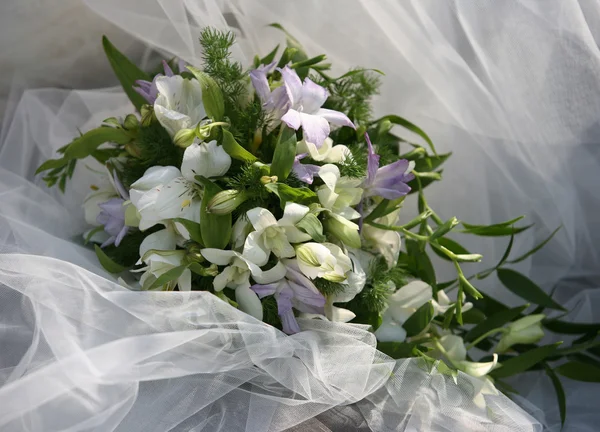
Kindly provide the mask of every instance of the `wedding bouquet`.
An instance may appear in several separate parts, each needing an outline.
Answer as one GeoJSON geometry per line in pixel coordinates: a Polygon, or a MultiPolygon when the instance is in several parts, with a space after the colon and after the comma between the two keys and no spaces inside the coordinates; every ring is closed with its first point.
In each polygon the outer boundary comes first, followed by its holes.
{"type": "Polygon", "coordinates": [[[451,376],[457,370],[486,380],[507,393],[513,391],[505,379],[527,370],[544,369],[555,385],[563,423],[565,416],[565,397],[558,374],[574,379],[591,380],[587,371],[598,366],[598,324],[569,324],[555,317],[548,319],[544,310],[565,310],[531,280],[506,266],[523,261],[545,245],[555,234],[522,256],[510,257],[514,236],[531,228],[514,226],[522,217],[487,226],[475,225],[438,215],[425,198],[425,187],[443,178],[440,167],[451,154],[439,154],[429,136],[412,122],[392,114],[374,120],[369,100],[378,92],[382,71],[356,68],[338,77],[331,77],[325,55],[309,58],[296,40],[286,32],[288,44],[278,57],[279,46],[248,69],[230,58],[233,35],[208,28],[201,31],[204,65],[188,65],[176,59],[163,62],[161,70],[148,75],[123,56],[106,38],[103,46],[116,75],[137,111],[122,118],[111,117],[59,150],[59,158],[48,160],[37,169],[49,187],[57,185],[63,192],[79,161],[102,166],[104,182],[93,186],[83,205],[86,220],[93,228],[84,234],[84,242],[93,244],[100,263],[108,272],[120,275],[119,283],[136,291],[207,291],[240,310],[290,335],[301,332],[307,320],[316,319],[370,327],[378,340],[377,348],[394,359],[415,357],[451,376]],[[494,267],[468,276],[462,265],[481,261],[481,254],[471,253],[449,236],[455,234],[510,238],[504,256],[494,267]],[[495,273],[505,287],[529,303],[511,308],[479,292],[474,283],[495,273]],[[545,330],[580,336],[569,348],[559,347],[560,343],[539,345],[545,330]],[[454,280],[438,281],[430,253],[451,264],[457,272],[454,280]],[[419,215],[407,221],[401,209],[413,195],[416,199],[419,215]]]}

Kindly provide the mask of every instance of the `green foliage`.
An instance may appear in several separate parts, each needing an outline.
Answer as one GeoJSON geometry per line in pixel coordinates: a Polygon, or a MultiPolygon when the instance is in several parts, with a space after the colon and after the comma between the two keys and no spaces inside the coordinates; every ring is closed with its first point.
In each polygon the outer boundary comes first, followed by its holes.
{"type": "Polygon", "coordinates": [[[154,227],[143,232],[135,230],[129,233],[125,236],[118,247],[111,245],[103,248],[103,252],[112,260],[116,263],[127,268],[134,266],[139,259],[139,248],[144,238],[148,235],[161,228],[154,227]]]}
{"type": "Polygon", "coordinates": [[[322,278],[316,278],[313,282],[317,288],[323,295],[327,296],[335,294],[344,291],[345,285],[327,280],[322,278]]]}
{"type": "Polygon", "coordinates": [[[278,314],[278,308],[276,300],[274,296],[270,295],[263,298],[261,301],[263,308],[263,321],[268,324],[281,330],[282,326],[281,320],[278,314]]]}

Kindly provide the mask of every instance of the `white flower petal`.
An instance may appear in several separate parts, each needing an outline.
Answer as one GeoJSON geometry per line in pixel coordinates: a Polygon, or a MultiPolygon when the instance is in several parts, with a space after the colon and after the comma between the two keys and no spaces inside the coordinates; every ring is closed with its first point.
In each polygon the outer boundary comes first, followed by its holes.
{"type": "Polygon", "coordinates": [[[274,267],[266,271],[254,272],[252,274],[253,279],[260,284],[269,284],[280,280],[285,277],[287,270],[285,266],[279,261],[274,267]]]}
{"type": "Polygon", "coordinates": [[[467,351],[462,338],[459,336],[450,334],[442,336],[439,340],[440,343],[444,349],[449,360],[454,363],[465,360],[467,355],[467,351]]]}
{"type": "Polygon", "coordinates": [[[257,207],[252,209],[247,212],[247,216],[253,226],[255,230],[260,231],[265,229],[270,226],[277,225],[277,221],[273,215],[269,210],[259,207],[257,207]]]}
{"type": "MultiPolygon", "coordinates": [[[[335,145],[328,153],[323,160],[324,162],[331,163],[342,163],[347,160],[352,158],[352,154],[350,150],[347,146],[343,145],[335,145]]],[[[328,140],[326,138],[325,142],[328,140]]]]}
{"type": "Polygon", "coordinates": [[[244,258],[258,265],[258,266],[262,266],[266,264],[268,260],[270,255],[270,251],[264,245],[261,231],[254,231],[247,236],[244,246],[243,254],[244,258]]]}
{"type": "Polygon", "coordinates": [[[413,281],[399,289],[389,299],[390,304],[394,303],[406,308],[418,308],[428,301],[432,299],[432,287],[422,281],[413,281]]]}
{"type": "Polygon", "coordinates": [[[240,309],[250,315],[260,320],[264,319],[263,318],[263,309],[260,300],[254,291],[252,291],[248,285],[244,285],[236,288],[235,292],[236,296],[236,301],[238,304],[240,309]]]}
{"type": "Polygon", "coordinates": [[[336,165],[330,164],[324,164],[320,169],[318,174],[325,184],[330,190],[335,190],[336,185],[340,177],[340,173],[339,169],[336,165]]]}
{"type": "Polygon", "coordinates": [[[231,157],[225,151],[222,146],[218,146],[215,140],[208,143],[194,143],[185,149],[181,170],[183,176],[190,181],[196,181],[195,176],[199,175],[208,178],[222,176],[228,171],[231,165],[231,157]]]}
{"type": "Polygon", "coordinates": [[[180,291],[191,291],[191,272],[189,269],[185,269],[182,274],[178,279],[178,286],[180,291]]]}
{"type": "Polygon", "coordinates": [[[195,127],[206,115],[202,101],[202,92],[200,83],[194,79],[190,80],[182,78],[179,74],[171,77],[162,76],[156,79],[156,85],[159,94],[154,104],[154,111],[158,120],[172,138],[179,130],[195,127]]]}
{"type": "Polygon", "coordinates": [[[353,312],[347,309],[341,308],[335,306],[331,306],[330,315],[329,317],[331,321],[336,322],[349,322],[357,316],[353,312]]]}
{"type": "MultiPolygon", "coordinates": [[[[181,176],[181,172],[178,168],[171,166],[153,166],[145,171],[143,176],[131,185],[131,188],[139,191],[147,191],[156,186],[165,184],[176,178],[181,176]]],[[[133,200],[132,196],[132,202],[137,206],[133,200]]]]}
{"type": "Polygon", "coordinates": [[[406,338],[406,330],[400,325],[392,321],[384,322],[374,333],[378,341],[383,342],[404,342],[406,338]]]}
{"type": "Polygon", "coordinates": [[[455,366],[459,369],[468,374],[475,377],[482,377],[486,375],[494,369],[497,365],[498,354],[493,353],[493,361],[489,362],[472,362],[466,361],[458,362],[455,366]]]}
{"type": "Polygon", "coordinates": [[[213,248],[205,248],[200,251],[203,257],[210,262],[217,265],[221,266],[225,265],[230,264],[233,259],[239,255],[237,252],[229,250],[224,250],[213,248]]]}
{"type": "Polygon", "coordinates": [[[168,229],[164,229],[151,234],[144,238],[144,239],[140,245],[139,252],[141,258],[150,250],[176,250],[177,238],[176,234],[168,229]]]}
{"type": "Polygon", "coordinates": [[[280,226],[287,226],[294,225],[300,221],[309,211],[308,207],[303,205],[291,202],[287,202],[285,206],[284,213],[282,217],[278,222],[280,226]]]}

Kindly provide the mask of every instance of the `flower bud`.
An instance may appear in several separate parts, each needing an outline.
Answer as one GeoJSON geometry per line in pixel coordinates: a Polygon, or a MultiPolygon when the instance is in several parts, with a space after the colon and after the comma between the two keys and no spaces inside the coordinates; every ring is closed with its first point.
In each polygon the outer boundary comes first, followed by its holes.
{"type": "Polygon", "coordinates": [[[541,322],[546,316],[543,314],[534,314],[522,318],[509,324],[506,328],[506,331],[501,338],[495,351],[499,353],[505,352],[507,350],[513,345],[518,344],[527,344],[534,343],[540,340],[544,335],[541,322]]]}
{"type": "Polygon", "coordinates": [[[140,123],[137,117],[133,114],[128,114],[125,118],[123,122],[123,127],[127,130],[134,130],[138,128],[140,123]]]}
{"type": "Polygon", "coordinates": [[[208,213],[223,215],[231,213],[241,204],[247,200],[247,195],[243,192],[235,190],[226,190],[218,193],[208,202],[207,209],[208,213]]]}
{"type": "Polygon", "coordinates": [[[193,142],[196,136],[195,129],[180,129],[175,135],[173,139],[175,145],[182,148],[186,148],[190,146],[193,142]]]}
{"type": "Polygon", "coordinates": [[[156,118],[154,114],[154,109],[152,105],[143,105],[140,110],[141,116],[141,124],[144,126],[149,126],[156,118]]]}
{"type": "Polygon", "coordinates": [[[267,175],[260,177],[260,182],[264,185],[271,183],[275,183],[278,181],[278,177],[276,176],[265,176],[267,175]]]}
{"type": "Polygon", "coordinates": [[[358,225],[341,216],[332,213],[324,222],[324,227],[327,232],[349,247],[359,249],[361,246],[361,242],[358,225]]]}

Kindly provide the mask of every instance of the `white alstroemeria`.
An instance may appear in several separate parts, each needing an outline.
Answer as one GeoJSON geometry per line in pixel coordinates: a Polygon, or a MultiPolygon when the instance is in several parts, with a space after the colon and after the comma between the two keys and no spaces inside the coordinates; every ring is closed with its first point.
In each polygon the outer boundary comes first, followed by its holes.
{"type": "Polygon", "coordinates": [[[200,83],[195,79],[184,79],[179,75],[175,75],[170,77],[166,76],[160,77],[156,79],[156,85],[158,92],[158,96],[154,103],[154,112],[159,122],[173,138],[179,130],[194,128],[206,115],[202,100],[202,89],[200,83]]]}
{"type": "Polygon", "coordinates": [[[245,257],[241,254],[235,251],[210,248],[201,249],[202,256],[211,263],[221,266],[227,266],[221,273],[216,276],[213,282],[213,286],[216,292],[222,291],[226,286],[235,290],[236,296],[236,300],[241,310],[262,321],[263,312],[262,305],[257,295],[250,288],[250,276],[257,284],[269,284],[277,281],[283,278],[286,273],[286,268],[280,261],[272,268],[266,271],[261,270],[259,266],[245,257]]]}
{"type": "Polygon", "coordinates": [[[362,196],[363,190],[359,187],[363,180],[346,177],[341,177],[338,166],[331,164],[325,164],[320,169],[318,174],[325,184],[317,190],[317,195],[322,206],[331,211],[349,220],[360,218],[360,214],[352,206],[359,204],[362,196]]]}
{"type": "Polygon", "coordinates": [[[352,261],[342,250],[339,246],[331,243],[317,243],[312,242],[305,243],[296,248],[296,253],[298,261],[298,265],[302,273],[311,279],[319,277],[334,282],[341,283],[346,281],[348,274],[352,269],[352,261]]]}
{"type": "MultiPolygon", "coordinates": [[[[443,315],[456,303],[451,301],[447,295],[442,289],[437,292],[437,301],[433,299],[432,304],[436,315],[443,315]]],[[[461,311],[465,312],[473,308],[473,304],[470,302],[464,302],[466,296],[463,292],[462,299],[463,301],[461,311]]]]}
{"type": "MultiPolygon", "coordinates": [[[[168,251],[152,251],[144,255],[143,261],[147,266],[134,272],[145,271],[140,280],[141,285],[145,290],[150,286],[163,274],[177,267],[183,266],[186,253],[184,250],[172,250],[168,251]]],[[[178,278],[169,282],[161,287],[162,290],[172,291],[177,285],[180,291],[191,291],[191,271],[186,268],[178,278]]]]}
{"type": "Polygon", "coordinates": [[[421,281],[413,281],[399,289],[388,298],[388,305],[383,314],[381,326],[376,330],[375,334],[378,340],[382,342],[403,342],[406,338],[406,331],[402,326],[417,309],[426,303],[432,300],[432,287],[421,281]]]}
{"type": "Polygon", "coordinates": [[[541,322],[545,317],[545,314],[533,314],[522,318],[509,324],[506,328],[496,348],[496,352],[502,353],[509,349],[512,345],[519,344],[526,344],[535,343],[542,339],[544,335],[541,322]]]}
{"type": "Polygon", "coordinates": [[[139,250],[140,260],[137,264],[141,264],[145,255],[150,251],[170,251],[175,250],[178,245],[184,245],[185,239],[177,233],[173,225],[168,225],[165,229],[160,230],[145,237],[140,245],[139,250]]]}
{"type": "Polygon", "coordinates": [[[217,145],[215,140],[208,143],[195,143],[185,149],[181,170],[172,166],[155,166],[148,169],[142,177],[132,184],[130,192],[131,203],[138,209],[141,218],[139,225],[140,230],[144,230],[164,221],[175,218],[184,218],[195,222],[199,221],[201,199],[199,193],[199,183],[194,176],[214,177],[226,174],[231,164],[231,158],[222,147],[217,145]]]}
{"type": "Polygon", "coordinates": [[[248,219],[255,230],[248,235],[245,241],[243,255],[253,262],[261,266],[267,263],[270,253],[273,252],[278,258],[290,258],[295,256],[295,251],[291,243],[299,243],[311,240],[311,236],[299,230],[295,225],[309,212],[309,208],[299,204],[288,202],[286,204],[282,218],[278,221],[269,210],[258,207],[252,209],[247,212],[248,219]]]}
{"type": "Polygon", "coordinates": [[[232,230],[231,239],[231,243],[232,249],[241,252],[243,249],[248,234],[254,229],[248,218],[244,216],[240,216],[233,225],[232,230]]]}
{"type": "MultiPolygon", "coordinates": [[[[364,224],[361,231],[364,246],[368,249],[383,256],[389,268],[394,267],[397,263],[401,246],[401,238],[400,233],[390,230],[386,230],[380,229],[368,224],[364,224]]],[[[376,219],[375,222],[384,225],[392,226],[397,224],[400,210],[399,209],[383,217],[376,219]]]]}
{"type": "Polygon", "coordinates": [[[492,362],[475,362],[467,361],[467,351],[462,338],[456,335],[451,334],[442,336],[438,341],[443,351],[440,353],[443,355],[451,362],[454,367],[474,377],[483,377],[493,370],[497,365],[498,356],[494,353],[492,362]]]}
{"type": "Polygon", "coordinates": [[[328,137],[323,142],[322,146],[319,148],[314,144],[303,140],[298,142],[296,153],[299,154],[307,154],[315,161],[330,163],[343,163],[347,159],[352,158],[352,154],[348,147],[344,145],[333,145],[333,140],[328,137]]]}
{"type": "Polygon", "coordinates": [[[348,272],[346,282],[342,284],[345,289],[332,295],[327,298],[327,302],[325,306],[325,314],[328,319],[335,322],[349,322],[357,316],[353,312],[347,309],[334,306],[334,303],[345,303],[351,301],[358,294],[362,291],[366,283],[367,277],[358,257],[354,252],[348,253],[352,263],[352,270],[348,272]]]}

